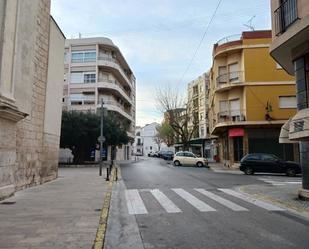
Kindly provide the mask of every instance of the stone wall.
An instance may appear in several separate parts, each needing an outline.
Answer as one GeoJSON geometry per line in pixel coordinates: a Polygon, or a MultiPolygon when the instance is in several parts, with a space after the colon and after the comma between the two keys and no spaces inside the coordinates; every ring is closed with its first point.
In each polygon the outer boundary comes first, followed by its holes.
{"type": "MultiPolygon", "coordinates": [[[[54,72],[50,68],[50,60],[53,66],[59,64],[63,69],[64,36],[50,15],[50,0],[27,0],[22,1],[12,0],[5,0],[5,9],[2,14],[0,10],[0,19],[4,20],[2,30],[4,30],[1,34],[5,39],[7,35],[6,28],[11,33],[15,33],[14,40],[10,39],[4,40],[3,49],[13,41],[15,52],[9,55],[13,57],[12,64],[0,69],[0,189],[0,200],[23,188],[43,183],[56,178],[58,173],[58,155],[60,132],[63,73],[62,71],[54,72]],[[56,106],[61,106],[50,112],[51,98],[56,106]],[[53,27],[52,42],[57,44],[50,49],[51,33],[51,26],[53,27]],[[44,124],[46,120],[54,120],[49,124],[50,130],[44,124]],[[2,79],[12,74],[11,82],[2,79]],[[4,93],[7,96],[15,96],[10,99],[4,97],[4,93]],[[49,70],[51,70],[50,77],[48,77],[49,70]]],[[[6,59],[0,52],[0,66],[6,59]]]]}

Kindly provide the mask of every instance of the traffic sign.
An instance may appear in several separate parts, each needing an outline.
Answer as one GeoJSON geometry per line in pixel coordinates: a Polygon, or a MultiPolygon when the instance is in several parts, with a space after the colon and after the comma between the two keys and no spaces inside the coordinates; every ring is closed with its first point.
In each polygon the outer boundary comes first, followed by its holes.
{"type": "Polygon", "coordinates": [[[98,138],[98,142],[105,142],[106,140],[107,139],[103,136],[99,136],[98,138]]]}

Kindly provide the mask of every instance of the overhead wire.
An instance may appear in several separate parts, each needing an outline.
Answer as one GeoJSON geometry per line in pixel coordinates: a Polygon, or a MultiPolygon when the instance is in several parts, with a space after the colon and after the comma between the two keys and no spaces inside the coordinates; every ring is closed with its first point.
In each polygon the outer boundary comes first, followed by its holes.
{"type": "Polygon", "coordinates": [[[223,0],[219,0],[217,5],[212,15],[210,20],[207,25],[204,33],[203,34],[202,38],[199,43],[186,69],[182,75],[182,76],[179,81],[180,85],[182,83],[183,79],[191,66],[197,54],[198,50],[199,50],[210,27],[210,25],[213,21],[219,7],[222,1],[223,0]]]}

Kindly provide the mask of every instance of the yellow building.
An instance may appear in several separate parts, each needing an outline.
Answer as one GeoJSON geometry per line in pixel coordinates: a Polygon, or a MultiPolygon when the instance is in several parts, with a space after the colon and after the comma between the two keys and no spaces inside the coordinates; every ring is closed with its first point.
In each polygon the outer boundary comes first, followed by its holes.
{"type": "Polygon", "coordinates": [[[218,144],[219,158],[225,165],[230,167],[237,166],[237,164],[246,153],[263,152],[271,153],[288,160],[297,159],[298,149],[296,145],[290,144],[279,144],[280,127],[291,117],[296,113],[295,81],[293,77],[287,74],[272,58],[269,54],[269,48],[271,41],[271,31],[252,31],[248,32],[244,32],[240,35],[223,39],[214,45],[213,50],[213,63],[210,75],[209,110],[209,121],[210,131],[212,135],[218,136],[218,144]]]}

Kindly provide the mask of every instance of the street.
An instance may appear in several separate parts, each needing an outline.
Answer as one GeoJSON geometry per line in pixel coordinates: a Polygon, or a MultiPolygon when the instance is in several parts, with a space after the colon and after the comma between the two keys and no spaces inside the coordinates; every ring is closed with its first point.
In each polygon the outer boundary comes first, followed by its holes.
{"type": "Polygon", "coordinates": [[[281,207],[257,200],[237,191],[237,187],[245,185],[259,185],[280,184],[278,178],[289,184],[297,183],[300,179],[295,177],[293,181],[283,176],[275,176],[276,181],[272,181],[272,176],[259,175],[249,176],[242,174],[234,174],[213,172],[207,168],[185,167],[176,167],[160,159],[151,158],[132,164],[125,164],[121,166],[121,172],[122,180],[115,184],[110,210],[105,248],[190,248],[268,248],[308,248],[309,221],[304,218],[295,215],[281,207]]]}

